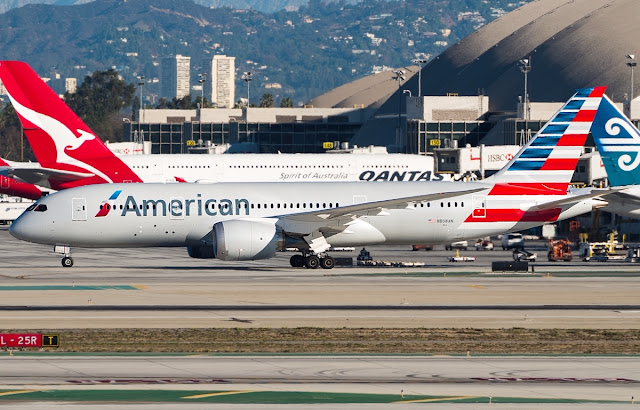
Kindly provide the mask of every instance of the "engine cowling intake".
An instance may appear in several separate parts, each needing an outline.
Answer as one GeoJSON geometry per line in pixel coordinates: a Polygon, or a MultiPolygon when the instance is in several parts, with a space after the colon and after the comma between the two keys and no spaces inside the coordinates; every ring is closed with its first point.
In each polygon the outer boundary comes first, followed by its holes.
{"type": "Polygon", "coordinates": [[[213,247],[214,257],[223,260],[237,261],[267,259],[273,257],[276,252],[283,249],[284,240],[284,236],[281,230],[276,227],[276,219],[265,219],[245,220],[233,220],[221,222],[214,224],[214,243],[213,247]]]}

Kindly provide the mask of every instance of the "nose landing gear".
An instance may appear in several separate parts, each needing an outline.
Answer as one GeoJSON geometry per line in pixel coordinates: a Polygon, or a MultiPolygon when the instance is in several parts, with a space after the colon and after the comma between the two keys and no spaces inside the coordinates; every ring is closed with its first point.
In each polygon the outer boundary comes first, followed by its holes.
{"type": "Polygon", "coordinates": [[[65,267],[72,267],[73,265],[73,259],[69,256],[64,256],[61,261],[62,266],[65,267]]]}
{"type": "Polygon", "coordinates": [[[72,267],[73,265],[73,260],[71,256],[71,251],[69,246],[61,245],[56,245],[54,248],[54,253],[58,253],[63,255],[61,262],[62,266],[65,267],[72,267]]]}

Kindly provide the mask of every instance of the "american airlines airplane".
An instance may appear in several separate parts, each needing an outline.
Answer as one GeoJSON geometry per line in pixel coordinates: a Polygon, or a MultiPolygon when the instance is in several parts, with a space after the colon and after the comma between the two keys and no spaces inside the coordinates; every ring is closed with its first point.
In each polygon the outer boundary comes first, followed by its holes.
{"type": "Polygon", "coordinates": [[[610,186],[615,187],[629,187],[620,191],[609,194],[605,197],[608,204],[604,210],[633,218],[640,218],[640,132],[605,94],[602,100],[598,111],[594,119],[592,134],[607,173],[610,186]]]}
{"type": "Polygon", "coordinates": [[[12,163],[4,172],[5,176],[17,178],[21,181],[56,190],[98,183],[138,182],[294,182],[351,181],[418,181],[451,180],[451,176],[434,174],[434,157],[402,154],[366,154],[332,155],[304,154],[255,154],[209,155],[169,154],[115,156],[93,132],[40,78],[26,63],[15,61],[0,61],[0,78],[18,115],[30,144],[39,164],[23,163],[12,163]]]}
{"type": "Polygon", "coordinates": [[[282,183],[156,184],[100,184],[65,190],[42,198],[20,216],[10,227],[10,233],[18,239],[55,246],[63,255],[62,266],[72,266],[70,247],[187,247],[192,257],[244,260],[267,259],[288,247],[297,247],[302,253],[291,257],[291,266],[331,269],[335,262],[326,252],[330,247],[381,244],[441,243],[521,230],[572,217],[591,211],[593,193],[590,189],[568,192],[569,184],[605,88],[580,89],[502,170],[481,182],[415,182],[366,184],[355,182],[282,183]]]}

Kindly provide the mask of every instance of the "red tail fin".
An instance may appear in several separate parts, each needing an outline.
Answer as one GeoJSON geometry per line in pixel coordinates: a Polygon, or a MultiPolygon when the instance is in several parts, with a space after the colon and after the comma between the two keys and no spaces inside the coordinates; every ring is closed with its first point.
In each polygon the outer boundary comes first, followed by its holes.
{"type": "Polygon", "coordinates": [[[91,130],[40,78],[26,63],[15,61],[0,61],[0,79],[4,85],[22,124],[33,151],[38,161],[43,167],[87,175],[87,177],[71,181],[50,181],[53,189],[61,189],[75,186],[109,182],[142,182],[138,176],[125,164],[111,152],[91,130]]]}

